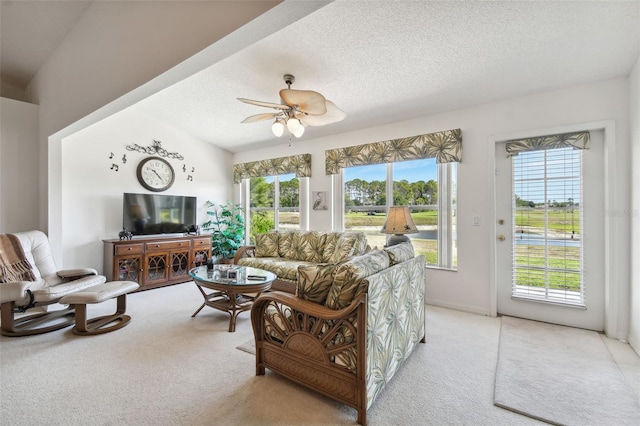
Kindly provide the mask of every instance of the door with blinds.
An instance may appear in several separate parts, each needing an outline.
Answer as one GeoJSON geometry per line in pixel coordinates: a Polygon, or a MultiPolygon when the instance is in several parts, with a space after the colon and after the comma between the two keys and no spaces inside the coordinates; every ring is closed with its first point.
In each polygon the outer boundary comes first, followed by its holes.
{"type": "Polygon", "coordinates": [[[603,132],[591,131],[542,136],[504,142],[496,144],[496,253],[497,309],[499,314],[595,330],[603,330],[605,298],[604,273],[605,246],[604,235],[604,181],[603,132]]]}

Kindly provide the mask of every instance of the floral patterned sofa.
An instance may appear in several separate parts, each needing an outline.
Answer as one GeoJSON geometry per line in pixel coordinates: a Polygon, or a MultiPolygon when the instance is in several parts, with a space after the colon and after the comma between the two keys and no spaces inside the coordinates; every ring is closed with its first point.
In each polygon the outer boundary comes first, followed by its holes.
{"type": "Polygon", "coordinates": [[[257,298],[252,308],[251,315],[256,345],[256,375],[264,375],[267,368],[356,409],[358,423],[365,425],[367,410],[418,344],[425,341],[425,259],[423,255],[415,256],[411,243],[404,243],[379,250],[375,249],[340,264],[327,263],[298,266],[297,295],[276,291],[264,293],[257,298]]]}
{"type": "Polygon", "coordinates": [[[255,267],[273,272],[278,278],[272,283],[272,290],[284,291],[294,294],[296,290],[298,266],[306,266],[324,263],[336,264],[344,262],[355,256],[364,254],[367,249],[367,242],[365,234],[360,232],[328,232],[306,231],[273,231],[255,236],[255,245],[244,246],[236,252],[234,263],[239,265],[255,267]]]}

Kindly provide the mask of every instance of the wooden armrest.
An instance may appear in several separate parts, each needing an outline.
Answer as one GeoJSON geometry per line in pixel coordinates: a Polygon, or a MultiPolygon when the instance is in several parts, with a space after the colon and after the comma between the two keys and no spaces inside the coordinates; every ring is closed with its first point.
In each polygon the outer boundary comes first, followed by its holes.
{"type": "Polygon", "coordinates": [[[332,309],[314,302],[303,299],[289,293],[276,291],[266,293],[262,293],[255,301],[252,308],[252,319],[257,314],[256,321],[260,317],[260,313],[262,306],[267,305],[271,302],[281,303],[293,309],[310,315],[323,320],[336,320],[349,317],[360,305],[366,302],[366,294],[362,294],[353,300],[351,304],[345,308],[338,310],[332,309]]]}
{"type": "Polygon", "coordinates": [[[255,257],[255,245],[247,245],[239,248],[236,252],[234,256],[234,264],[237,264],[238,260],[245,257],[255,257]]]}

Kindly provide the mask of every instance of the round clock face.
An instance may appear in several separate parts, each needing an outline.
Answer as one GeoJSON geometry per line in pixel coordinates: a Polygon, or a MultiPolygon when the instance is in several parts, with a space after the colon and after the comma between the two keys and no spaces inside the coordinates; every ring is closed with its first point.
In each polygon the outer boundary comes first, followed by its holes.
{"type": "Polygon", "coordinates": [[[164,191],[171,187],[175,179],[174,171],[169,162],[159,157],[148,157],[140,162],[137,169],[137,177],[142,186],[151,191],[158,192],[164,191]]]}

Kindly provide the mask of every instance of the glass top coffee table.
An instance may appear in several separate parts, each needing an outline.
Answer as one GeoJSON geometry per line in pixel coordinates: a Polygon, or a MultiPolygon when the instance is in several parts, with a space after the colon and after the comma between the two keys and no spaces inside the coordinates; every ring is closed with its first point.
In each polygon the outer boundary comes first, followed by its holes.
{"type": "Polygon", "coordinates": [[[270,272],[256,268],[231,265],[213,265],[218,268],[208,270],[206,265],[190,269],[189,274],[204,298],[204,302],[194,313],[192,317],[196,316],[205,305],[230,314],[229,332],[235,332],[237,314],[251,309],[253,303],[260,293],[270,289],[272,282],[276,279],[276,275],[270,272]],[[215,290],[209,294],[203,289],[215,290]]]}

